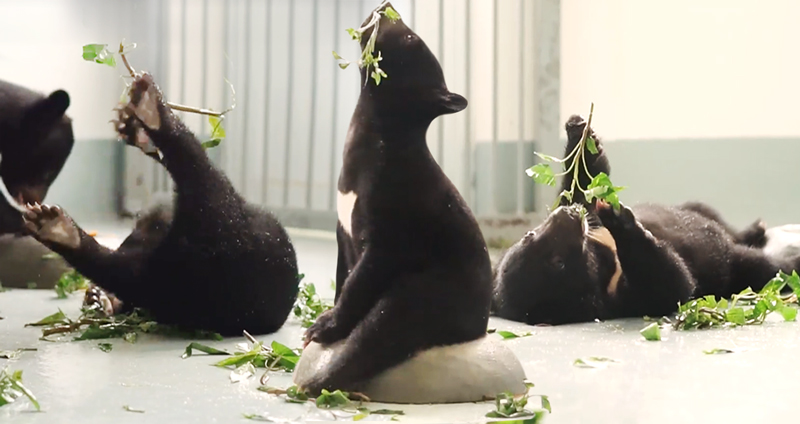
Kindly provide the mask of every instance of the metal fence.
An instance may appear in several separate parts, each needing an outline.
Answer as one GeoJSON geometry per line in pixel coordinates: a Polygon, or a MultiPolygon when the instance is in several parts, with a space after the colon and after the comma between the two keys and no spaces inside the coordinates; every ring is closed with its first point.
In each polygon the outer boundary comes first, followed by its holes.
{"type": "MultiPolygon", "coordinates": [[[[332,229],[336,221],[335,194],[344,141],[359,90],[359,78],[353,67],[341,71],[332,56],[333,49],[346,58],[358,58],[358,47],[344,29],[358,26],[380,2],[375,0],[145,0],[139,11],[153,19],[141,25],[137,60],[154,73],[170,101],[223,110],[231,100],[226,77],[236,89],[236,109],[224,120],[227,137],[220,147],[208,151],[246,198],[275,212],[287,226],[332,229]]],[[[394,0],[393,4],[405,21],[425,40],[442,64],[449,88],[471,101],[466,111],[436,119],[427,136],[432,153],[486,227],[536,216],[555,194],[552,190],[535,187],[523,171],[534,163],[534,147],[551,152],[559,150],[559,0],[394,0]]],[[[125,208],[133,213],[171,196],[172,181],[162,169],[139,154],[126,155],[125,208]]],[[[201,137],[207,137],[211,126],[202,117],[183,114],[184,121],[201,137]]]]}

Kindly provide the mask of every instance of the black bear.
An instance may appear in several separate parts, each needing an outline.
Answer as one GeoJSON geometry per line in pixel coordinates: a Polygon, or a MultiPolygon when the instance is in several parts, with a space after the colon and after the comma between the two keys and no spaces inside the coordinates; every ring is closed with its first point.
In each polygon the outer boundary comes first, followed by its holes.
{"type": "MultiPolygon", "coordinates": [[[[382,14],[375,47],[382,57],[380,66],[388,76],[376,85],[365,70],[361,70],[361,93],[350,124],[339,181],[337,238],[339,254],[334,308],[321,316],[306,332],[305,343],[316,342],[324,346],[346,339],[342,352],[331,359],[330,365],[301,387],[313,393],[326,389],[358,390],[361,383],[427,349],[477,340],[486,334],[491,298],[491,263],[484,240],[476,220],[457,190],[433,158],[426,143],[426,132],[434,118],[461,111],[468,106],[465,98],[448,90],[440,64],[420,37],[399,20],[395,22],[382,14]]],[[[373,31],[369,28],[362,36],[362,50],[373,31]]],[[[386,2],[376,10],[392,7],[386,2]]]]}
{"type": "Polygon", "coordinates": [[[145,74],[134,78],[130,92],[131,101],[118,110],[117,131],[125,142],[142,147],[152,142],[163,155],[162,163],[175,181],[176,195],[173,207],[157,207],[137,222],[136,227],[116,251],[105,248],[82,230],[57,206],[31,205],[25,217],[27,228],[33,236],[66,259],[79,272],[120,299],[124,305],[139,307],[149,311],[159,323],[176,325],[182,328],[215,331],[225,335],[241,334],[243,330],[258,334],[273,333],[284,324],[297,296],[299,280],[295,250],[285,230],[272,215],[246,203],[223,174],[212,164],[198,140],[168,108],[151,76],[145,74]]]}
{"type": "MultiPolygon", "coordinates": [[[[48,190],[62,169],[74,145],[74,141],[71,120],[65,113],[70,103],[69,95],[63,90],[55,90],[47,96],[24,87],[0,80],[0,171],[0,175],[11,196],[20,204],[42,202],[48,190]]],[[[0,198],[0,234],[20,233],[23,228],[22,214],[4,198],[0,198]]]]}
{"type": "MultiPolygon", "coordinates": [[[[647,315],[658,316],[676,312],[678,303],[688,301],[691,297],[711,294],[727,297],[748,287],[759,289],[781,270],[789,272],[795,267],[794,261],[771,259],[760,249],[765,242],[763,222],[756,222],[742,232],[734,231],[709,205],[693,202],[678,206],[668,206],[646,203],[629,208],[624,205],[617,211],[605,202],[587,203],[585,198],[576,196],[578,203],[569,205],[563,200],[541,225],[528,233],[502,256],[494,273],[493,313],[500,317],[532,324],[558,324],[647,315]]],[[[601,142],[590,128],[590,135],[596,140],[598,153],[585,152],[588,171],[592,176],[602,172],[610,175],[610,167],[601,142]]],[[[566,152],[570,152],[579,144],[586,122],[575,114],[565,123],[568,137],[566,152]]],[[[562,189],[570,189],[573,176],[569,175],[562,180],[562,189]]],[[[589,177],[581,174],[580,187],[588,187],[589,177]]]]}
{"type": "MultiPolygon", "coordinates": [[[[5,81],[0,81],[0,170],[0,177],[14,203],[42,202],[54,181],[61,171],[72,150],[74,142],[71,120],[65,113],[70,104],[69,95],[63,90],[55,90],[47,96],[24,87],[5,81]]],[[[22,237],[23,224],[22,215],[4,196],[0,198],[0,280],[7,287],[25,287],[32,282],[41,288],[50,288],[68,268],[62,259],[57,258],[42,260],[51,251],[29,237],[22,237]]]]}

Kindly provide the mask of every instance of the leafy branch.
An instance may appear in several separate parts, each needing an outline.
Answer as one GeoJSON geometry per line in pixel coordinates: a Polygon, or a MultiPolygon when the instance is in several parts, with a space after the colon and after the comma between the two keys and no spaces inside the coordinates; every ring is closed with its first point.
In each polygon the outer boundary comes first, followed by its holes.
{"type": "MultiPolygon", "coordinates": [[[[404,411],[384,409],[371,410],[363,406],[363,402],[370,402],[369,398],[361,393],[338,390],[329,391],[323,388],[320,395],[315,398],[309,396],[307,392],[294,385],[284,389],[266,386],[259,387],[258,390],[273,395],[284,396],[287,403],[296,403],[303,404],[309,402],[314,402],[317,407],[321,409],[338,409],[344,412],[353,413],[352,421],[359,421],[366,418],[371,415],[391,415],[393,420],[399,415],[404,415],[404,411]]],[[[245,418],[253,419],[258,416],[252,415],[245,415],[245,418]]]]}
{"type": "Polygon", "coordinates": [[[561,173],[555,174],[549,163],[539,163],[527,169],[525,173],[537,183],[555,186],[556,178],[572,173],[573,177],[570,189],[562,191],[556,200],[553,207],[557,207],[563,197],[567,202],[572,204],[576,188],[582,192],[588,203],[595,199],[601,199],[612,205],[615,210],[619,210],[620,204],[618,192],[625,188],[614,186],[606,173],[601,172],[596,175],[590,174],[586,161],[586,150],[595,155],[599,153],[596,142],[590,135],[591,124],[593,116],[594,104],[591,103],[589,115],[580,140],[575,147],[565,158],[561,159],[536,152],[535,155],[547,162],[552,162],[564,164],[571,160],[568,167],[561,173]],[[580,187],[579,176],[581,169],[592,180],[586,188],[580,187]]]}
{"type": "MultiPolygon", "coordinates": [[[[353,40],[357,41],[360,45],[364,33],[371,28],[373,29],[367,42],[361,52],[361,56],[357,62],[358,67],[365,69],[367,74],[375,81],[377,87],[383,78],[388,78],[388,75],[380,68],[379,63],[383,59],[379,50],[375,56],[375,46],[380,25],[381,15],[385,16],[393,23],[397,22],[402,17],[391,7],[387,7],[383,10],[381,10],[388,2],[388,0],[384,0],[378,8],[372,13],[370,21],[365,25],[357,29],[349,28],[346,30],[353,40]],[[372,73],[370,73],[370,67],[374,67],[372,73]]],[[[334,58],[341,61],[338,65],[341,69],[345,69],[352,63],[343,59],[337,52],[333,51],[334,58]]],[[[367,80],[364,81],[366,86],[367,80]]]]}
{"type": "Polygon", "coordinates": [[[699,329],[717,327],[749,325],[757,325],[763,323],[771,313],[777,312],[787,321],[795,321],[799,310],[793,305],[797,305],[800,294],[800,277],[794,270],[791,275],[780,272],[758,292],[748,288],[733,296],[730,301],[723,299],[718,300],[711,295],[689,301],[679,307],[678,315],[672,325],[677,330],[699,329]],[[786,287],[792,289],[791,293],[781,294],[786,287]]]}
{"type": "Polygon", "coordinates": [[[127,314],[119,314],[108,317],[102,315],[94,308],[82,309],[81,315],[75,320],[69,318],[61,310],[44,318],[37,322],[25,325],[42,327],[42,339],[47,341],[47,337],[54,335],[61,335],[80,332],[74,337],[74,341],[120,338],[130,343],[135,343],[140,333],[158,334],[173,336],[222,340],[219,334],[205,331],[187,332],[178,329],[172,326],[159,324],[151,319],[143,310],[135,309],[127,314]]]}
{"type": "MultiPolygon", "coordinates": [[[[302,327],[307,328],[311,326],[322,313],[332,308],[332,305],[326,302],[323,302],[317,293],[313,283],[302,283],[295,305],[293,309],[293,313],[301,322],[302,327]]],[[[299,277],[302,281],[303,274],[299,277]]]]}
{"type": "MultiPolygon", "coordinates": [[[[231,106],[224,110],[219,112],[214,110],[183,105],[167,101],[166,105],[174,110],[204,115],[208,115],[208,121],[211,127],[211,139],[202,143],[204,148],[209,148],[218,146],[225,137],[225,133],[222,123],[226,114],[234,110],[236,103],[236,94],[233,85],[226,79],[231,91],[231,106]]],[[[140,75],[131,65],[127,58],[126,54],[131,50],[135,48],[136,44],[125,45],[121,42],[117,52],[110,51],[107,44],[89,44],[83,46],[83,59],[116,68],[117,62],[114,55],[119,55],[130,77],[135,78],[140,75]]]]}

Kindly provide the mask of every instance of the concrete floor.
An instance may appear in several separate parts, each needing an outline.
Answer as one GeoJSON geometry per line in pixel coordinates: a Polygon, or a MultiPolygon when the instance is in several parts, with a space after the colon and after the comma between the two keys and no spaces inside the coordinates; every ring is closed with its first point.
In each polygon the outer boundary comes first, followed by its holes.
{"type": "MultiPolygon", "coordinates": [[[[553,410],[546,423],[656,423],[689,422],[720,423],[755,421],[770,422],[796,417],[796,406],[789,401],[800,391],[800,368],[793,366],[800,340],[800,324],[774,321],[756,327],[675,333],[666,331],[662,342],[646,342],[638,332],[646,324],[640,319],[555,327],[532,327],[492,318],[490,328],[532,331],[532,336],[506,341],[519,357],[530,380],[537,384],[532,393],[548,394],[553,410]],[[573,366],[574,359],[603,355],[621,361],[596,370],[573,366]],[[703,349],[736,348],[736,353],[724,355],[705,355],[703,349]]],[[[23,326],[61,309],[70,316],[77,316],[81,296],[59,301],[51,290],[11,290],[0,295],[0,350],[38,348],[14,360],[0,359],[0,366],[24,370],[24,382],[39,399],[44,413],[36,413],[25,399],[0,409],[0,422],[43,423],[247,422],[241,414],[262,414],[280,420],[314,421],[335,419],[332,414],[309,405],[287,404],[280,398],[257,391],[257,378],[231,384],[226,370],[210,366],[218,357],[198,355],[187,359],[179,358],[189,341],[142,336],[135,345],[112,339],[113,351],[104,354],[95,341],[51,343],[39,341],[40,329],[23,326]],[[146,412],[142,413],[125,412],[123,405],[146,412]]],[[[325,297],[332,298],[330,282],[336,268],[336,246],[332,235],[326,233],[293,232],[301,269],[325,297]]],[[[402,422],[483,422],[485,413],[493,409],[491,403],[432,406],[370,405],[374,409],[382,407],[405,410],[402,422]]],[[[282,330],[261,340],[276,340],[292,347],[300,346],[303,329],[292,317],[282,330]]],[[[280,387],[290,386],[291,376],[274,373],[268,385],[280,387]]],[[[207,344],[232,351],[243,338],[232,338],[207,344]]],[[[532,397],[531,406],[538,407],[537,400],[532,397]]],[[[350,420],[345,413],[340,420],[350,420]]]]}

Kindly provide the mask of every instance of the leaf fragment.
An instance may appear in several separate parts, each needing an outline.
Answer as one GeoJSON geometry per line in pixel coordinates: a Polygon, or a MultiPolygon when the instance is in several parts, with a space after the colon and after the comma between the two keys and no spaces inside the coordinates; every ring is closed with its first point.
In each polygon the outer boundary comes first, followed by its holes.
{"type": "Polygon", "coordinates": [[[642,329],[640,332],[644,338],[648,341],[661,341],[661,333],[660,328],[658,324],[654,322],[642,329]]]}

